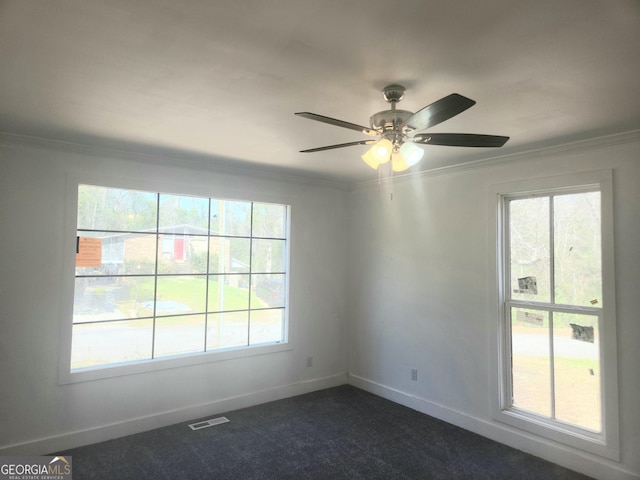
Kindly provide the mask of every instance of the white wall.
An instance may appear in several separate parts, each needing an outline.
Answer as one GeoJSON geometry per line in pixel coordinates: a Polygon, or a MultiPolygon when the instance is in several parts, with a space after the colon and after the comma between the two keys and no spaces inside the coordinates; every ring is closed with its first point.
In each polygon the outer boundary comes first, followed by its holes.
{"type": "Polygon", "coordinates": [[[597,478],[634,478],[640,474],[640,415],[637,408],[640,395],[640,296],[637,291],[640,280],[640,134],[631,133],[538,152],[467,169],[457,169],[397,180],[391,185],[358,187],[350,194],[349,271],[350,304],[349,349],[349,377],[351,383],[422,411],[597,478]],[[602,169],[614,169],[615,250],[619,373],[621,463],[617,463],[531,436],[492,420],[491,389],[494,368],[490,334],[496,319],[490,308],[491,276],[490,251],[496,247],[488,226],[490,215],[489,186],[496,183],[602,169]],[[410,369],[418,369],[418,382],[410,381],[410,369]]]}
{"type": "Polygon", "coordinates": [[[468,170],[455,170],[394,182],[392,202],[385,187],[360,187],[348,194],[338,188],[193,165],[176,158],[157,163],[134,160],[130,155],[44,143],[31,145],[5,136],[0,141],[0,454],[41,454],[343,383],[349,370],[349,382],[497,440],[599,478],[632,478],[640,473],[640,418],[637,407],[640,396],[639,250],[640,226],[640,137],[637,133],[537,154],[468,170]],[[61,257],[64,228],[66,175],[83,171],[108,175],[129,175],[225,189],[293,197],[291,322],[295,338],[291,351],[75,384],[58,385],[59,328],[62,308],[61,257]],[[529,436],[492,421],[489,387],[493,367],[490,347],[489,276],[488,185],[502,182],[605,168],[614,169],[615,234],[618,331],[621,460],[619,464],[529,436]],[[410,381],[410,368],[419,369],[419,382],[410,381]],[[306,356],[314,355],[314,367],[306,368],[306,356]]]}
{"type": "Polygon", "coordinates": [[[345,314],[346,306],[346,194],[345,189],[265,175],[235,174],[180,159],[167,159],[157,162],[133,155],[5,136],[0,147],[0,454],[40,454],[297,394],[346,382],[345,314]],[[148,180],[211,189],[211,193],[232,191],[250,199],[260,196],[284,196],[292,201],[291,274],[290,320],[293,338],[293,350],[147,373],[58,386],[59,335],[62,311],[62,261],[67,176],[81,172],[112,176],[139,176],[148,180]],[[314,355],[313,367],[306,368],[306,356],[314,355]]]}

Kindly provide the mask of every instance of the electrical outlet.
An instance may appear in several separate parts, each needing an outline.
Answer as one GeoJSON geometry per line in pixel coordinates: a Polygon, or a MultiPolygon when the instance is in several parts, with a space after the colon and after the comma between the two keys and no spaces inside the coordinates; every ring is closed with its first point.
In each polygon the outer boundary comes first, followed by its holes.
{"type": "Polygon", "coordinates": [[[307,356],[307,367],[312,367],[313,365],[313,357],[311,356],[307,356]]]}
{"type": "Polygon", "coordinates": [[[411,380],[413,381],[417,381],[418,379],[418,370],[416,369],[412,369],[411,372],[411,380]]]}

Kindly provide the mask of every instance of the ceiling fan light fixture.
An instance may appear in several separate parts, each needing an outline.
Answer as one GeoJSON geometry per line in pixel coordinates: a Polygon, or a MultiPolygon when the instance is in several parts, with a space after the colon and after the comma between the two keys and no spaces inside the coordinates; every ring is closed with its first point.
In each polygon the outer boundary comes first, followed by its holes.
{"type": "Polygon", "coordinates": [[[424,154],[424,150],[413,143],[409,142],[405,142],[399,147],[399,152],[402,156],[409,167],[410,167],[416,164],[422,159],[424,154]]]}
{"type": "Polygon", "coordinates": [[[391,156],[391,164],[393,172],[401,172],[406,170],[410,168],[410,166],[407,162],[402,154],[398,151],[394,151],[391,156]]]}
{"type": "Polygon", "coordinates": [[[413,143],[407,142],[402,144],[399,148],[394,150],[391,156],[392,164],[392,170],[395,172],[402,172],[417,164],[422,158],[424,154],[424,151],[413,143]]]}
{"type": "Polygon", "coordinates": [[[361,157],[365,163],[373,169],[377,169],[380,165],[389,161],[393,147],[393,145],[391,141],[387,139],[382,139],[374,145],[361,157]]]}

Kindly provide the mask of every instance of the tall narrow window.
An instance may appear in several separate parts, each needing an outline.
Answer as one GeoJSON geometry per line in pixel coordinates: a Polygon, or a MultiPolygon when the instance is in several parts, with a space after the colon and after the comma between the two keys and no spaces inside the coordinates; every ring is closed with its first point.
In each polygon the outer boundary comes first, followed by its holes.
{"type": "Polygon", "coordinates": [[[499,214],[496,218],[498,251],[496,278],[498,293],[499,330],[496,335],[498,356],[498,395],[495,414],[497,419],[542,436],[611,458],[617,458],[618,448],[615,300],[613,265],[613,226],[611,172],[588,172],[584,174],[518,182],[496,186],[499,214]]]}
{"type": "Polygon", "coordinates": [[[287,337],[286,319],[288,270],[288,207],[284,205],[159,193],[80,184],[78,188],[77,241],[70,371],[109,367],[191,354],[285,342],[287,337]]]}
{"type": "Polygon", "coordinates": [[[601,367],[599,349],[602,298],[600,192],[585,192],[541,195],[533,197],[506,199],[508,220],[509,284],[506,306],[510,321],[512,382],[511,405],[516,408],[597,432],[601,432],[601,367]]]}

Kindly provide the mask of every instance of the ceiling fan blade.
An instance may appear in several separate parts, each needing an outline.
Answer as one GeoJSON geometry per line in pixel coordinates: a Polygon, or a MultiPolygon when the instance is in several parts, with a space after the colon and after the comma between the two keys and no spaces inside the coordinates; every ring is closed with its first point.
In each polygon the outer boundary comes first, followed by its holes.
{"type": "Polygon", "coordinates": [[[461,113],[475,104],[475,101],[461,95],[453,93],[423,108],[414,114],[401,125],[401,128],[407,127],[413,130],[422,130],[434,126],[451,118],[461,113]]]}
{"type": "Polygon", "coordinates": [[[361,140],[363,141],[358,141],[339,144],[309,149],[300,151],[300,153],[309,153],[327,150],[345,147],[359,145],[366,145],[375,143],[378,140],[361,140]]]}
{"type": "Polygon", "coordinates": [[[457,133],[438,133],[426,134],[416,134],[411,140],[416,143],[423,144],[447,146],[468,147],[502,147],[509,139],[509,137],[503,136],[457,133]]]}
{"type": "Polygon", "coordinates": [[[309,112],[296,112],[295,115],[325,123],[332,125],[350,129],[355,130],[368,135],[373,136],[379,135],[377,131],[370,128],[348,122],[317,114],[309,112]]]}

